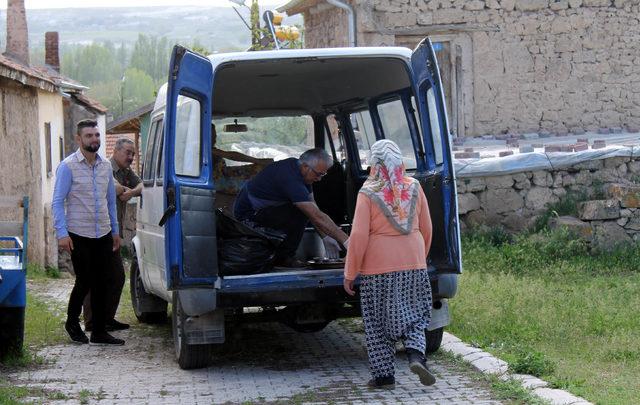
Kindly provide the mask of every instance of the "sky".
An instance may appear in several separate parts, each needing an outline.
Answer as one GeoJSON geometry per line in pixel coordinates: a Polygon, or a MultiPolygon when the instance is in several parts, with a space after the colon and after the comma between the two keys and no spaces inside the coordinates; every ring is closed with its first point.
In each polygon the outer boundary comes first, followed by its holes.
{"type": "MultiPolygon", "coordinates": [[[[234,4],[228,0],[132,0],[38,0],[25,0],[25,8],[30,9],[55,8],[105,7],[139,7],[162,6],[183,6],[190,5],[224,7],[229,7],[234,4]]],[[[288,0],[260,0],[260,6],[275,6],[285,4],[288,0]]],[[[6,9],[7,1],[0,1],[0,9],[6,9]]],[[[250,0],[246,0],[246,4],[250,6],[250,0]]]]}

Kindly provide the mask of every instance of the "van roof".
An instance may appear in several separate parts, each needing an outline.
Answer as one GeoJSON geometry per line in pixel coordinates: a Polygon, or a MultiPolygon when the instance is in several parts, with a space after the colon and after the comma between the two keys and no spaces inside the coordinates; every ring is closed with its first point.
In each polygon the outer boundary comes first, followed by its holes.
{"type": "MultiPolygon", "coordinates": [[[[301,59],[312,61],[343,59],[354,62],[361,58],[379,58],[386,60],[402,60],[402,66],[411,60],[411,49],[399,47],[360,47],[358,48],[327,48],[305,49],[291,49],[275,51],[239,52],[215,54],[208,57],[216,73],[219,66],[235,62],[245,62],[254,66],[263,66],[259,69],[267,69],[267,65],[260,64],[261,61],[274,61],[281,60],[286,63],[279,64],[283,70],[288,65],[296,65],[297,61],[286,62],[286,60],[301,59]]],[[[359,86],[374,91],[380,90],[373,88],[377,85],[383,88],[394,88],[395,84],[388,83],[389,77],[376,80],[364,81],[363,77],[358,78],[364,82],[359,86]]],[[[166,93],[167,87],[166,82],[158,92],[154,108],[154,112],[165,108],[166,101],[166,93]]],[[[343,73],[337,63],[328,64],[332,66],[331,71],[334,75],[343,73]]],[[[352,63],[345,65],[345,69],[351,69],[352,74],[359,68],[352,63]]],[[[325,99],[328,94],[335,92],[338,100],[341,96],[334,90],[326,90],[325,99]]],[[[238,105],[228,107],[233,111],[241,107],[238,105]]],[[[352,87],[352,81],[348,85],[344,84],[336,87],[352,87]]],[[[376,69],[371,64],[367,64],[367,70],[376,69]]],[[[307,101],[301,95],[301,101],[307,101]]],[[[273,74],[273,64],[270,70],[273,74]]],[[[254,99],[259,95],[253,94],[254,99]]],[[[356,76],[363,76],[357,73],[356,76]]],[[[224,99],[229,100],[229,96],[224,99]]]]}
{"type": "Polygon", "coordinates": [[[216,65],[232,61],[259,60],[281,59],[292,58],[303,58],[307,57],[312,58],[355,57],[397,57],[410,59],[412,51],[404,47],[345,47],[341,48],[323,48],[301,49],[291,49],[260,51],[255,51],[224,53],[213,54],[207,57],[211,60],[215,71],[216,65]]]}

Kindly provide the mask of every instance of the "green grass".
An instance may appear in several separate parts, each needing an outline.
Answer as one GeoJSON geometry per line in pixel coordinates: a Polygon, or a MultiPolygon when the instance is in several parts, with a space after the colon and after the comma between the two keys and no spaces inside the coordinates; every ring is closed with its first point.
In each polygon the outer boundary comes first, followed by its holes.
{"type": "Polygon", "coordinates": [[[512,241],[495,241],[492,235],[470,235],[463,239],[464,272],[460,280],[459,295],[451,301],[453,321],[450,330],[466,342],[470,342],[491,352],[508,362],[512,371],[537,375],[550,382],[552,386],[565,389],[590,401],[603,404],[625,404],[640,403],[640,322],[640,247],[630,247],[610,253],[589,254],[586,245],[562,231],[515,237],[512,241]]]}

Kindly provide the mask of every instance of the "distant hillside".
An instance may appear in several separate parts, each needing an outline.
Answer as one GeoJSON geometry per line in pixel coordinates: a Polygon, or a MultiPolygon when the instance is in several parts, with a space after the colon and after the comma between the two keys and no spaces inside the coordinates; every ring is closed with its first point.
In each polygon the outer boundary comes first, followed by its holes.
{"type": "MultiPolygon", "coordinates": [[[[66,45],[83,44],[94,42],[110,41],[116,44],[124,43],[130,46],[135,42],[139,33],[158,36],[165,36],[173,43],[177,42],[189,45],[197,42],[211,51],[239,50],[247,48],[250,43],[249,31],[232,8],[187,6],[181,7],[168,7],[96,8],[48,9],[27,10],[30,44],[33,50],[44,47],[44,34],[47,30],[60,32],[61,50],[65,51],[66,45]]],[[[6,27],[6,10],[0,10],[0,26],[2,49],[4,49],[6,27]]],[[[285,24],[303,24],[300,16],[285,18],[285,24]]],[[[244,17],[248,19],[247,9],[239,9],[244,17]]]]}

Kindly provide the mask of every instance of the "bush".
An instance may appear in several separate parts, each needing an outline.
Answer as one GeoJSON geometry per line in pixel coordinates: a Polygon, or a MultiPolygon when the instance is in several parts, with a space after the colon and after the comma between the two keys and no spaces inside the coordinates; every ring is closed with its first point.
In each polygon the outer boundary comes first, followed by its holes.
{"type": "Polygon", "coordinates": [[[578,203],[589,200],[589,196],[584,192],[570,191],[556,203],[549,204],[546,211],[536,220],[533,226],[533,232],[538,232],[548,228],[548,222],[552,217],[567,216],[577,216],[577,209],[578,203]]]}
{"type": "Polygon", "coordinates": [[[506,231],[503,227],[499,226],[488,227],[486,226],[481,226],[471,230],[471,231],[466,234],[469,239],[474,240],[481,243],[485,242],[495,247],[499,247],[505,244],[513,243],[513,236],[506,231]]]}

